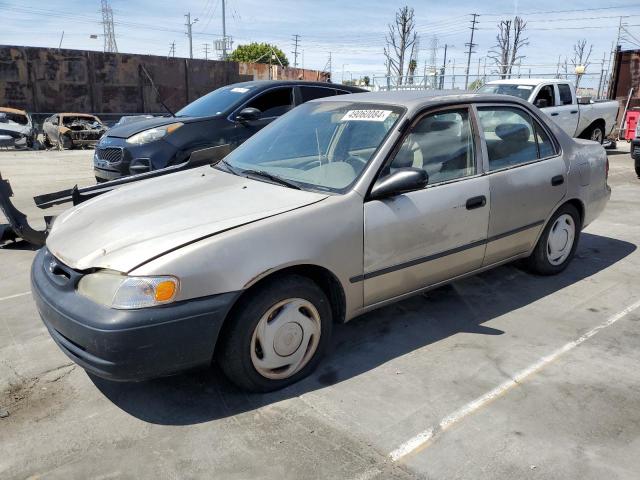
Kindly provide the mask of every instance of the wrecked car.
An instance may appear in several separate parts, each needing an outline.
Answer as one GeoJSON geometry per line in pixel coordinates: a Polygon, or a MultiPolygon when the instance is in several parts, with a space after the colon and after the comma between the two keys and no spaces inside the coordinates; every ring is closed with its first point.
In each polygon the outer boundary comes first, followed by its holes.
{"type": "Polygon", "coordinates": [[[311,99],[365,91],[356,87],[318,82],[288,81],[252,81],[229,85],[218,89],[196,100],[175,113],[171,112],[169,116],[146,119],[112,127],[97,146],[94,156],[94,172],[97,182],[111,180],[124,176],[147,172],[182,163],[196,150],[227,144],[232,149],[295,106],[311,99]]]}
{"type": "Polygon", "coordinates": [[[44,143],[47,148],[54,146],[64,149],[70,149],[81,146],[95,146],[98,141],[107,130],[107,128],[98,117],[89,114],[73,113],[59,113],[46,118],[43,123],[43,127],[44,143]]]}
{"type": "Polygon", "coordinates": [[[32,121],[31,117],[26,111],[22,110],[5,107],[0,107],[0,147],[33,148],[35,144],[37,133],[32,121]]]}
{"type": "Polygon", "coordinates": [[[345,322],[367,311],[463,277],[521,258],[538,275],[560,274],[573,259],[581,231],[602,212],[610,196],[607,156],[601,144],[573,139],[535,107],[518,98],[501,95],[428,94],[422,91],[369,93],[319,99],[295,108],[215,164],[131,184],[67,210],[55,221],[44,248],[37,253],[32,266],[32,289],[37,308],[53,339],[72,360],[95,375],[116,380],[137,380],[171,374],[216,360],[229,380],[250,391],[269,391],[289,385],[312,372],[330,343],[333,322],[345,322]]]}

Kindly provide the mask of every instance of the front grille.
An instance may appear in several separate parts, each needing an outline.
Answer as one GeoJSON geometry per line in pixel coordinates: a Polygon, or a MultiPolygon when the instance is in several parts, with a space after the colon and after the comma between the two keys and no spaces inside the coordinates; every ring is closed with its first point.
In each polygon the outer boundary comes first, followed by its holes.
{"type": "Polygon", "coordinates": [[[123,149],[118,147],[108,147],[104,148],[96,148],[97,159],[104,160],[111,164],[115,164],[120,162],[123,158],[123,149]]]}

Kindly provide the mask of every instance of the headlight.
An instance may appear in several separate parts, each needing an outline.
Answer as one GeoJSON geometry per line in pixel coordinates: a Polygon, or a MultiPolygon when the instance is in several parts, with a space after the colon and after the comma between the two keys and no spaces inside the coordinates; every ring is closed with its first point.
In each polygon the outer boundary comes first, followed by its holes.
{"type": "Polygon", "coordinates": [[[184,125],[180,122],[149,129],[136,134],[126,139],[126,142],[132,144],[141,145],[149,143],[160,139],[175,131],[184,125]]]}
{"type": "Polygon", "coordinates": [[[112,308],[121,309],[136,309],[150,307],[169,303],[174,300],[179,288],[179,282],[177,278],[172,276],[162,276],[144,277],[128,276],[114,272],[99,272],[86,275],[80,280],[77,289],[78,293],[96,302],[112,308]]]}

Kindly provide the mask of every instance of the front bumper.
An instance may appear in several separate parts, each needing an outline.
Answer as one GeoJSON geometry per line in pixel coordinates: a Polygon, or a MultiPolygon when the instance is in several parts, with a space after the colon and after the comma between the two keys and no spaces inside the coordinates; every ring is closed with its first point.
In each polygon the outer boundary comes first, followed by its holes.
{"type": "Polygon", "coordinates": [[[95,177],[105,180],[112,180],[123,177],[152,171],[167,167],[173,163],[179,151],[172,145],[162,139],[143,145],[133,145],[126,143],[126,139],[115,137],[106,137],[97,144],[93,160],[95,177]],[[121,153],[114,157],[113,153],[118,151],[121,153]]]}
{"type": "Polygon", "coordinates": [[[100,377],[122,381],[136,381],[173,374],[194,367],[208,365],[211,361],[220,328],[239,292],[233,292],[180,302],[165,306],[136,310],[118,310],[102,306],[76,293],[76,286],[82,275],[57,261],[44,247],[38,252],[32,265],[31,278],[33,296],[40,315],[55,342],[65,354],[84,369],[100,377]]]}

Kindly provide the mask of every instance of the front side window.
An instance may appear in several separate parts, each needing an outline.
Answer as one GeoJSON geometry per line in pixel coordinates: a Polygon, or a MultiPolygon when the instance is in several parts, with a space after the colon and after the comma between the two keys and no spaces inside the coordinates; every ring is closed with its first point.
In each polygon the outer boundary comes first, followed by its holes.
{"type": "Polygon", "coordinates": [[[542,86],[535,99],[534,103],[537,107],[542,108],[555,106],[555,95],[552,84],[542,86]]]}
{"type": "Polygon", "coordinates": [[[479,120],[483,130],[489,158],[489,170],[496,170],[515,166],[551,156],[555,153],[555,148],[549,137],[539,125],[533,120],[529,114],[518,108],[510,107],[478,107],[479,120]]]}
{"type": "Polygon", "coordinates": [[[472,175],[476,173],[473,138],[468,109],[449,110],[428,115],[423,118],[416,124],[405,138],[390,166],[392,172],[399,168],[413,167],[425,170],[429,177],[428,184],[434,184],[472,175]]]}
{"type": "Polygon", "coordinates": [[[358,178],[399,118],[403,111],[400,107],[349,102],[329,101],[305,103],[260,131],[225,158],[225,162],[235,173],[251,175],[251,171],[260,171],[295,183],[303,188],[326,190],[340,192],[347,188],[358,178]]]}
{"type": "Polygon", "coordinates": [[[293,89],[289,87],[290,88],[280,88],[269,90],[249,102],[244,108],[255,108],[260,110],[261,114],[260,118],[271,118],[281,116],[293,107],[293,89]]]}
{"type": "Polygon", "coordinates": [[[567,84],[558,84],[559,93],[560,97],[560,103],[563,105],[569,105],[573,103],[572,95],[570,86],[567,84]]]}

